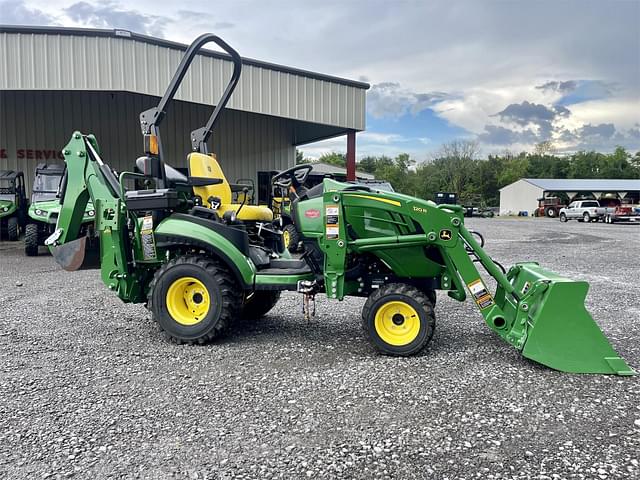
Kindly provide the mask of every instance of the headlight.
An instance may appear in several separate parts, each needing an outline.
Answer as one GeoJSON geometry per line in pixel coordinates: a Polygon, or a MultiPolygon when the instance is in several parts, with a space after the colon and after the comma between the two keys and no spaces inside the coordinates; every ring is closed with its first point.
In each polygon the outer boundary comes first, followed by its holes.
{"type": "Polygon", "coordinates": [[[94,217],[95,215],[95,211],[93,210],[89,210],[87,213],[88,216],[90,217],[94,217]]]}
{"type": "Polygon", "coordinates": [[[4,208],[3,206],[3,212],[7,212],[9,209],[9,208],[5,206],[4,208]]]}
{"type": "Polygon", "coordinates": [[[47,212],[43,210],[39,209],[35,209],[35,214],[39,216],[43,216],[46,215],[47,212]]]}

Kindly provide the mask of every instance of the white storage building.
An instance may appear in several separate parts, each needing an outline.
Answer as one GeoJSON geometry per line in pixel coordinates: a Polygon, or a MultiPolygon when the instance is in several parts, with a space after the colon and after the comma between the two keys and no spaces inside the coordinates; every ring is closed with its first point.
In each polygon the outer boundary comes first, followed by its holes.
{"type": "Polygon", "coordinates": [[[626,198],[636,203],[640,202],[640,180],[634,179],[540,179],[524,178],[500,189],[500,215],[516,215],[523,211],[532,216],[538,205],[538,199],[545,197],[562,193],[566,194],[569,200],[579,197],[600,199],[605,194],[614,195],[621,199],[626,198]]]}

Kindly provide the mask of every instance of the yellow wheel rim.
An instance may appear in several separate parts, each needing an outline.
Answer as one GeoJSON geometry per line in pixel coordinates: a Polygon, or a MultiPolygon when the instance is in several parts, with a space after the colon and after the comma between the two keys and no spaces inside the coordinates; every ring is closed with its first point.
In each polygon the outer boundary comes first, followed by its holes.
{"type": "Polygon", "coordinates": [[[283,235],[283,239],[285,247],[288,248],[290,241],[290,234],[288,230],[284,230],[283,235]]]}
{"type": "Polygon", "coordinates": [[[181,325],[190,326],[197,324],[206,316],[209,311],[210,305],[210,298],[208,290],[201,281],[193,277],[181,277],[173,282],[167,291],[166,298],[166,303],[168,312],[173,319],[181,325]]]}
{"type": "Polygon", "coordinates": [[[401,301],[389,301],[381,306],[376,313],[374,323],[376,332],[381,339],[386,343],[395,346],[404,346],[409,344],[416,339],[420,330],[420,318],[416,310],[410,305],[401,301]]]}

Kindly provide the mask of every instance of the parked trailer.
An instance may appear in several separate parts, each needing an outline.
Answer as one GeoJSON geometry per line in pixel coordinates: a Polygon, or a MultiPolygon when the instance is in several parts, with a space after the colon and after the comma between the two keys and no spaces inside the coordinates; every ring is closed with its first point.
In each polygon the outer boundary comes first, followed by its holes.
{"type": "Polygon", "coordinates": [[[633,205],[619,205],[615,207],[611,207],[607,208],[602,217],[603,221],[610,224],[620,222],[640,222],[640,207],[636,207],[633,205]]]}

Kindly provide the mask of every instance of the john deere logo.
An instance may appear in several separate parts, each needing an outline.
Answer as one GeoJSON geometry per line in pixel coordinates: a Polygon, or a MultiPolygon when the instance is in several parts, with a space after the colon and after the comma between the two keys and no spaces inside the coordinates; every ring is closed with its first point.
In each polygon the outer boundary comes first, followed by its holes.
{"type": "Polygon", "coordinates": [[[446,241],[451,240],[452,236],[452,234],[451,230],[445,229],[444,229],[440,231],[439,235],[440,239],[446,241]]]}

